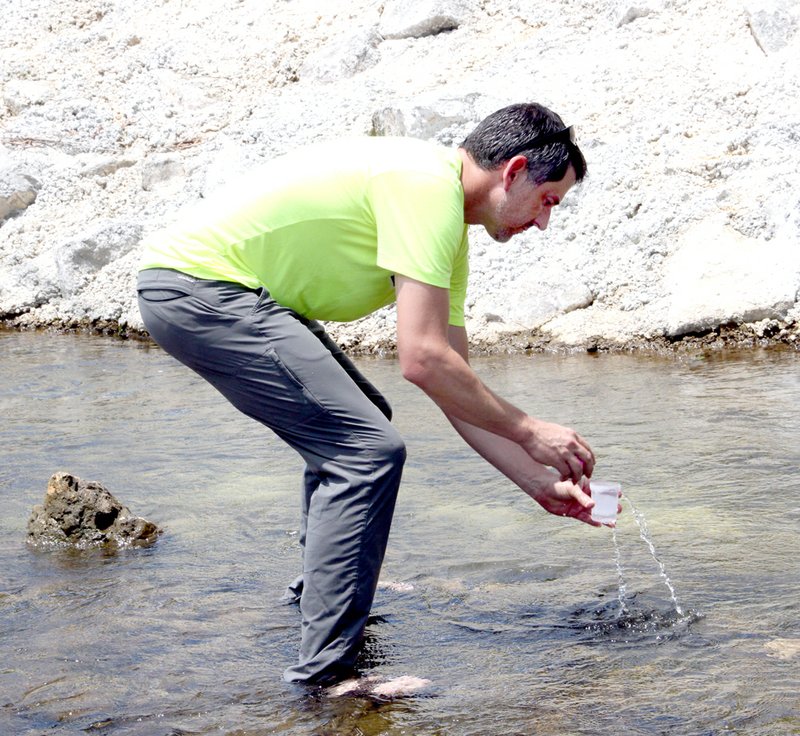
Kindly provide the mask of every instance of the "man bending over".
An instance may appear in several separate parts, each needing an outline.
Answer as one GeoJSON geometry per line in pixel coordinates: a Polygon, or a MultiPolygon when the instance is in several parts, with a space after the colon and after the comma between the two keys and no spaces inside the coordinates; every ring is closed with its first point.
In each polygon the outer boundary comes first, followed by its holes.
{"type": "Polygon", "coordinates": [[[545,231],[552,211],[586,172],[585,159],[559,116],[539,104],[513,104],[486,117],[457,149],[409,138],[364,138],[314,145],[267,163],[181,221],[147,240],[138,281],[139,305],[146,328],[158,344],[217,388],[237,409],[265,425],[298,452],[305,462],[300,539],[303,550],[303,573],[289,587],[288,596],[301,604],[302,628],[299,661],[284,672],[287,682],[332,684],[352,675],[384,556],[406,452],[403,440],[391,424],[391,407],[325,332],[319,321],[351,321],[396,301],[398,359],[403,376],[423,390],[439,407],[467,443],[549,512],[594,525],[587,485],[595,460],[589,444],[571,429],[537,419],[494,393],[470,368],[464,314],[468,267],[468,225],[481,225],[500,244],[533,226],[545,231]]]}

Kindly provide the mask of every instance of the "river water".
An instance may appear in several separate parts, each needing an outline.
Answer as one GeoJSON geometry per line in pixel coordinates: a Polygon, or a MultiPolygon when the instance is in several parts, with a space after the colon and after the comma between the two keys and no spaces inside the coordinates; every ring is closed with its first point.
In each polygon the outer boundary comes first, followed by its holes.
{"type": "Polygon", "coordinates": [[[475,368],[493,388],[543,418],[574,426],[590,440],[598,456],[595,478],[619,480],[647,529],[655,560],[626,500],[614,541],[612,532],[548,515],[466,448],[420,391],[403,382],[393,360],[363,359],[359,364],[394,404],[396,424],[408,441],[409,459],[382,578],[403,585],[379,589],[362,662],[364,668],[388,675],[413,674],[434,681],[425,696],[384,703],[357,698],[332,699],[283,684],[280,673],[294,658],[299,638],[299,611],[277,602],[284,586],[298,571],[299,460],[263,429],[235,412],[211,389],[159,350],[141,344],[80,336],[0,333],[0,499],[0,734],[35,734],[291,736],[487,736],[591,734],[737,734],[779,736],[800,732],[800,354],[783,350],[656,359],[625,355],[523,356],[475,359],[475,368]],[[32,550],[25,545],[26,520],[33,505],[41,502],[50,474],[60,470],[101,482],[133,510],[166,530],[155,547],[110,553],[32,550]]]}

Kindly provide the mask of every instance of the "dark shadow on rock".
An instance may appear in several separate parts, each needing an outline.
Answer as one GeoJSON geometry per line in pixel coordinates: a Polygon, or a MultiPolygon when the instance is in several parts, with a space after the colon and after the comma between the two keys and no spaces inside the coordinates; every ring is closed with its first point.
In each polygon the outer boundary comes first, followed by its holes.
{"type": "Polygon", "coordinates": [[[128,546],[146,546],[155,542],[162,530],[152,522],[135,516],[99,482],[82,480],[66,472],[58,472],[50,478],[43,504],[34,507],[28,522],[28,543],[38,546],[69,546],[81,549],[102,546],[117,548],[128,546]]]}

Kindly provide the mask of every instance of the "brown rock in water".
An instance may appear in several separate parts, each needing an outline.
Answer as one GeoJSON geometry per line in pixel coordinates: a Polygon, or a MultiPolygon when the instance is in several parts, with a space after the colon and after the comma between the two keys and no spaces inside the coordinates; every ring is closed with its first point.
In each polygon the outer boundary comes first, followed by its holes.
{"type": "Polygon", "coordinates": [[[101,484],[95,481],[84,481],[68,473],[58,472],[50,478],[43,505],[34,506],[28,524],[28,543],[40,545],[68,545],[80,548],[108,545],[120,547],[131,545],[147,545],[154,542],[161,531],[155,524],[134,515],[101,484]]]}

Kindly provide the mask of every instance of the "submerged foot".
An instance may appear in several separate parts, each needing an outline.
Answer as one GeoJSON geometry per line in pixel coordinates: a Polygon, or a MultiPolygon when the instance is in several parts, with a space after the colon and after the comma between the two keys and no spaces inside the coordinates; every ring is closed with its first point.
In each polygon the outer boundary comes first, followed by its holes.
{"type": "Polygon", "coordinates": [[[378,589],[387,590],[393,592],[403,593],[404,592],[410,592],[414,591],[414,585],[408,582],[390,581],[385,581],[381,580],[378,584],[378,589]]]}
{"type": "Polygon", "coordinates": [[[379,697],[402,697],[420,692],[430,685],[431,681],[427,679],[414,676],[405,675],[379,683],[372,690],[372,694],[379,697]]]}
{"type": "Polygon", "coordinates": [[[327,689],[327,694],[332,697],[337,697],[348,695],[365,697],[391,698],[406,697],[418,693],[431,684],[430,680],[408,675],[390,679],[385,679],[376,675],[371,675],[366,677],[349,679],[327,689]]]}

